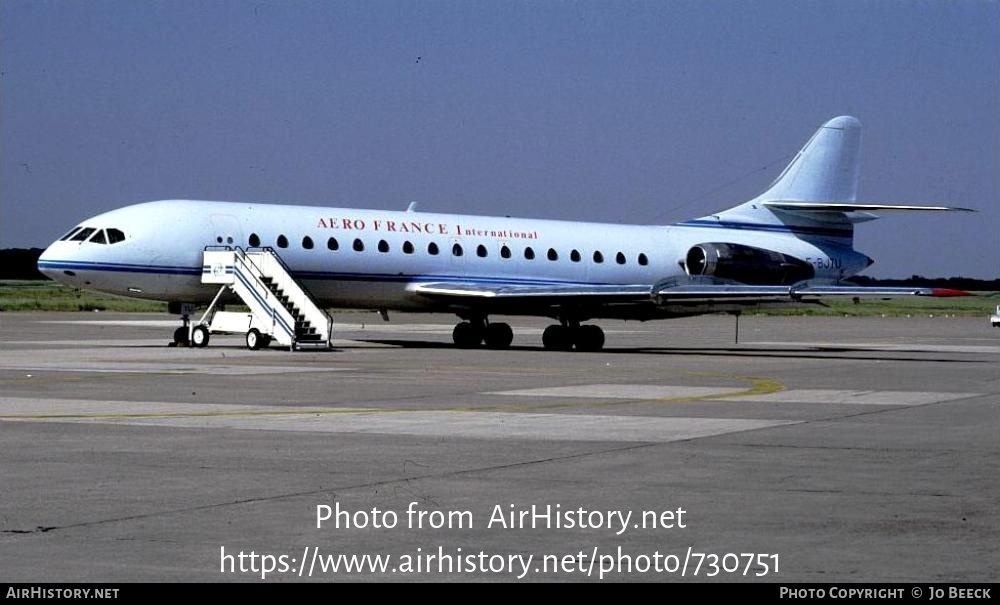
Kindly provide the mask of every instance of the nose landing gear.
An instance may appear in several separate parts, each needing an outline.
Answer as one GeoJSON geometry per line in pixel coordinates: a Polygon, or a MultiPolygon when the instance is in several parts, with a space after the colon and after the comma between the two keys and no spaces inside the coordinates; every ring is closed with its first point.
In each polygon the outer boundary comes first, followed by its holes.
{"type": "Polygon", "coordinates": [[[192,346],[203,347],[208,345],[208,331],[201,326],[196,326],[193,331],[190,324],[190,316],[195,312],[195,305],[188,303],[169,302],[168,307],[168,312],[172,314],[177,314],[181,315],[182,326],[177,328],[173,334],[173,340],[167,345],[171,347],[188,347],[192,346]],[[200,328],[204,333],[198,333],[200,328]]]}
{"type": "Polygon", "coordinates": [[[173,341],[168,345],[175,347],[185,347],[189,346],[189,330],[187,318],[185,316],[184,321],[185,325],[176,329],[173,336],[173,341]]]}

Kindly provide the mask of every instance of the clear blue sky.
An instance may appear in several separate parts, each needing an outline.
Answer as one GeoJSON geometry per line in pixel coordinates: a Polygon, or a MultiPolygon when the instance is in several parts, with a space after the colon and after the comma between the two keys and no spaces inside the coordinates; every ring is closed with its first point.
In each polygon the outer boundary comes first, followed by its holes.
{"type": "Polygon", "coordinates": [[[949,275],[1000,278],[1000,4],[994,1],[932,2],[673,2],[459,1],[455,2],[75,1],[3,0],[0,4],[0,247],[43,247],[82,218],[134,202],[174,197],[402,209],[413,199],[430,211],[663,224],[710,213],[751,198],[770,182],[820,123],[836,115],[853,114],[865,124],[861,196],[865,201],[950,204],[977,208],[977,215],[896,215],[859,227],[857,247],[879,261],[867,274],[876,276],[949,275]]]}

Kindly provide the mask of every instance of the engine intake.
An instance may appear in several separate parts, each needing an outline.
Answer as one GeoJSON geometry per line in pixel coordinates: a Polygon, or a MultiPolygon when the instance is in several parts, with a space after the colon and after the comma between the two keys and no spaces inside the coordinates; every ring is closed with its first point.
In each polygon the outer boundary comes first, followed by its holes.
{"type": "Polygon", "coordinates": [[[797,258],[776,252],[739,244],[719,243],[701,243],[690,248],[685,259],[685,269],[688,275],[695,276],[704,275],[756,285],[788,285],[814,277],[814,269],[810,264],[797,258]]]}

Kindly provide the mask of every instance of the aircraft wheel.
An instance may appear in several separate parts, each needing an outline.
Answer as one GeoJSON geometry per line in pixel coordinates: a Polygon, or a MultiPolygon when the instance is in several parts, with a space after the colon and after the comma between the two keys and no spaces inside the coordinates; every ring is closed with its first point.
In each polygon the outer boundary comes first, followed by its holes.
{"type": "Polygon", "coordinates": [[[586,352],[594,352],[599,351],[603,348],[605,341],[605,336],[603,331],[599,326],[593,325],[582,325],[576,331],[575,340],[576,350],[586,352]]]}
{"type": "Polygon", "coordinates": [[[253,328],[246,335],[246,344],[249,350],[258,350],[262,346],[263,338],[264,338],[257,329],[253,328]]]}
{"type": "Polygon", "coordinates": [[[513,338],[513,332],[509,324],[503,323],[492,323],[487,326],[485,338],[486,347],[493,349],[506,349],[511,345],[513,338]]]}
{"type": "Polygon", "coordinates": [[[482,330],[475,324],[468,322],[461,322],[456,325],[453,331],[453,340],[456,346],[460,348],[474,348],[480,346],[483,340],[484,335],[482,330]]]}
{"type": "Polygon", "coordinates": [[[209,342],[210,336],[209,330],[203,325],[194,326],[191,336],[191,340],[193,345],[200,348],[203,348],[207,346],[209,342]]]}
{"type": "Polygon", "coordinates": [[[180,327],[175,330],[173,337],[174,343],[178,346],[188,346],[189,342],[188,329],[187,327],[180,327]]]}
{"type": "Polygon", "coordinates": [[[565,326],[553,324],[547,327],[543,332],[542,339],[544,348],[548,350],[554,350],[567,351],[572,349],[573,343],[571,329],[565,326]]]}

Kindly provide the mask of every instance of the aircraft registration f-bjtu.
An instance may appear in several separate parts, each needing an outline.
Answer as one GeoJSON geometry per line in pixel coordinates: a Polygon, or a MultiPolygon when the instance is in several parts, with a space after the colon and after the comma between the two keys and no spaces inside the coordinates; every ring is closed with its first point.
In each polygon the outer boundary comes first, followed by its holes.
{"type": "Polygon", "coordinates": [[[368,308],[385,313],[389,310],[456,314],[460,319],[452,335],[457,346],[507,348],[514,336],[509,324],[489,321],[495,315],[545,316],[556,320],[541,337],[546,349],[594,351],[604,347],[604,332],[589,321],[602,318],[647,320],[715,313],[734,313],[761,305],[814,302],[826,297],[948,296],[963,292],[924,288],[864,288],[843,281],[874,263],[853,246],[854,225],[885,211],[955,211],[963,208],[859,203],[857,199],[861,126],[857,119],[842,115],[823,124],[769,188],[751,201],[711,215],[666,226],[607,224],[434,213],[370,210],[206,201],[166,200],[131,205],[84,220],[44,251],[37,265],[44,274],[64,284],[118,295],[171,302],[171,309],[209,303],[210,310],[239,296],[252,310],[224,323],[214,311],[174,332],[175,343],[205,346],[211,332],[243,332],[251,349],[266,345],[275,339],[294,348],[314,342],[329,347],[331,324],[306,308],[368,308]]]}

